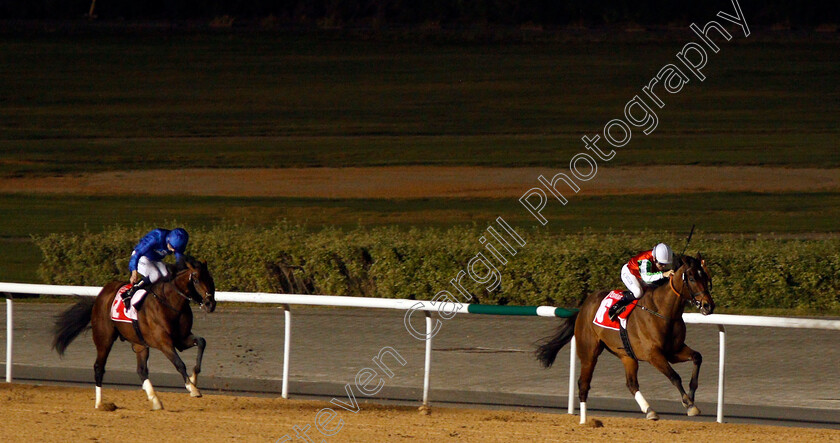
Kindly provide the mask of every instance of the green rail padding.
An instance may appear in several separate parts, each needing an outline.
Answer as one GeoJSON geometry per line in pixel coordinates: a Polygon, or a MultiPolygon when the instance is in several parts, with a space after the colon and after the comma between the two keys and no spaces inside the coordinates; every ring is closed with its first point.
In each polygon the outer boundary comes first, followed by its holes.
{"type": "MultiPolygon", "coordinates": [[[[502,315],[521,316],[537,316],[537,306],[505,306],[493,305],[469,304],[466,312],[474,314],[502,315]]],[[[554,315],[557,317],[561,317],[565,318],[570,317],[576,313],[578,309],[555,308],[554,315]]]]}

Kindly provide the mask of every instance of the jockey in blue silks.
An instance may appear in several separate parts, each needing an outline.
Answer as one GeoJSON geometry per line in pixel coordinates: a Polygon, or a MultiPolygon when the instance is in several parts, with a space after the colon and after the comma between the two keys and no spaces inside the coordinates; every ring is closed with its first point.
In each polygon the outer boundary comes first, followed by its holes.
{"type": "Polygon", "coordinates": [[[187,231],[182,228],[178,228],[171,230],[157,228],[147,233],[134,248],[129,263],[131,289],[123,294],[123,300],[126,305],[135,292],[139,289],[150,285],[169,276],[169,272],[162,260],[165,256],[174,253],[176,260],[180,260],[183,255],[189,239],[187,231]]]}

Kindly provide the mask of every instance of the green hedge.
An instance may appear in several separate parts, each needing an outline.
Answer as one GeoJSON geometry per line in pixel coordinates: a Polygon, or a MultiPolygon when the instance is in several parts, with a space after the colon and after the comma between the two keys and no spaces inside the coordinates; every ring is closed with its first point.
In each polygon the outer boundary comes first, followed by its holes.
{"type": "MultiPolygon", "coordinates": [[[[363,228],[347,231],[328,229],[314,232],[297,226],[279,224],[273,227],[256,229],[224,224],[210,229],[191,229],[189,253],[209,262],[219,290],[281,292],[307,292],[323,294],[393,298],[430,299],[440,289],[454,290],[448,283],[477,252],[486,252],[479,242],[483,226],[402,230],[394,228],[363,228]]],[[[797,308],[840,311],[840,239],[796,240],[726,236],[710,239],[697,232],[689,251],[701,251],[710,262],[722,265],[710,267],[715,278],[713,295],[719,307],[746,308],[797,308]]],[[[490,294],[477,284],[465,285],[485,303],[497,304],[575,306],[582,295],[595,290],[620,287],[619,269],[628,257],[663,240],[680,249],[684,238],[657,238],[655,234],[588,234],[569,236],[551,236],[538,231],[521,231],[528,243],[504,266],[499,266],[502,276],[501,288],[490,294]]],[[[115,227],[100,233],[56,234],[35,238],[45,258],[39,271],[45,283],[99,286],[116,277],[126,278],[129,252],[147,229],[115,227]]]]}

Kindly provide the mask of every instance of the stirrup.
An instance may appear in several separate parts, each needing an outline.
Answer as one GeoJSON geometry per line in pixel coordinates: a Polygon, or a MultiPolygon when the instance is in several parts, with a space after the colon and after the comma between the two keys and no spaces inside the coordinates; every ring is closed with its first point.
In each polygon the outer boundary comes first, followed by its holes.
{"type": "Polygon", "coordinates": [[[142,288],[142,281],[134,284],[126,291],[122,294],[122,298],[125,305],[128,306],[132,297],[138,290],[142,288]]]}
{"type": "Polygon", "coordinates": [[[608,311],[608,317],[611,321],[615,321],[621,313],[625,311],[627,306],[632,302],[632,293],[628,294],[625,290],[622,294],[622,298],[616,301],[615,304],[610,307],[608,311]]]}
{"type": "Polygon", "coordinates": [[[619,316],[619,315],[625,311],[627,305],[622,305],[623,300],[621,300],[609,308],[608,312],[608,316],[611,321],[615,321],[619,316]]]}

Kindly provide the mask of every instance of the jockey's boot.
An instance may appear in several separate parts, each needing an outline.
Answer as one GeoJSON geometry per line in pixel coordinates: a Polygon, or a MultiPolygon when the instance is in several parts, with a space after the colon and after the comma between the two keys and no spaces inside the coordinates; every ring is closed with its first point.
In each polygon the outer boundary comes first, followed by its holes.
{"type": "Polygon", "coordinates": [[[123,301],[127,309],[130,305],[129,304],[132,297],[138,290],[144,287],[149,283],[148,278],[144,277],[136,283],[132,285],[132,287],[122,295],[123,301]]]}
{"type": "Polygon", "coordinates": [[[636,298],[631,291],[623,291],[623,297],[617,301],[610,307],[608,311],[608,315],[609,319],[615,321],[618,316],[625,310],[626,306],[630,304],[636,298]]]}

